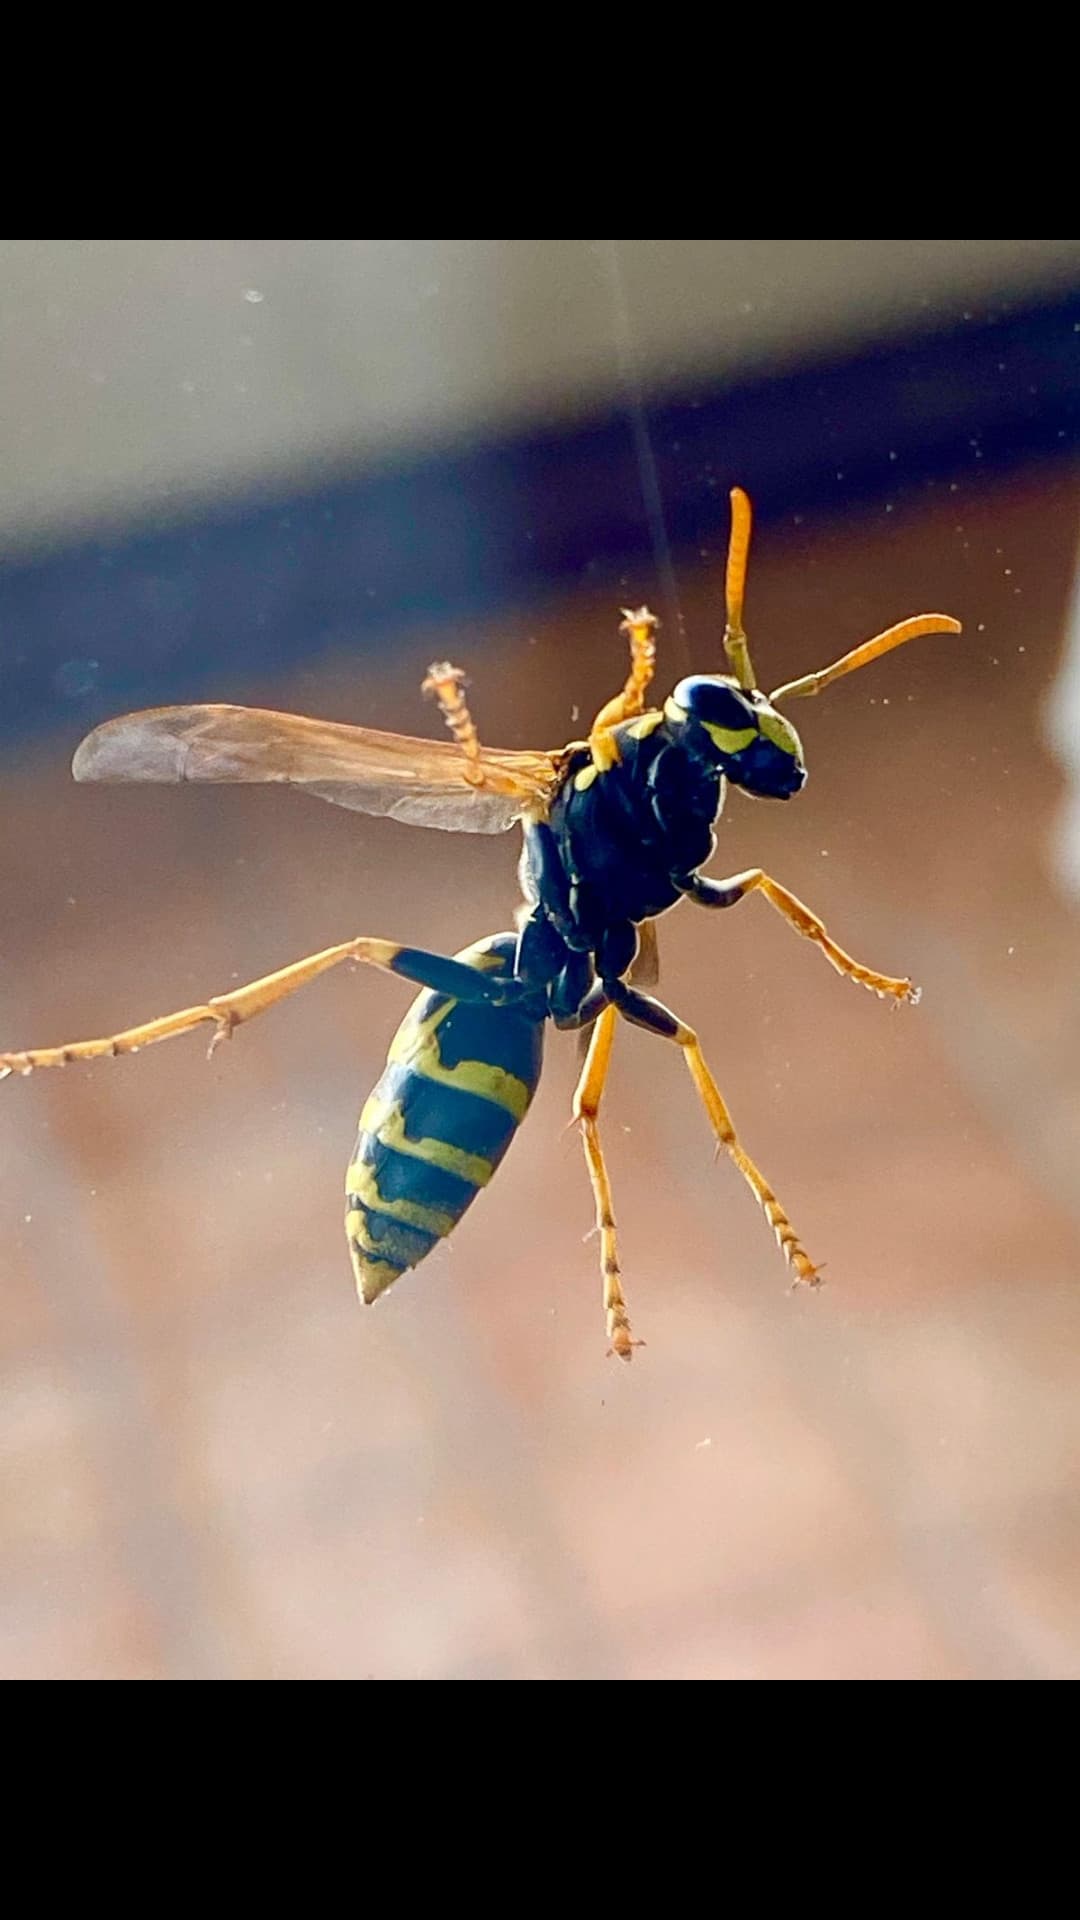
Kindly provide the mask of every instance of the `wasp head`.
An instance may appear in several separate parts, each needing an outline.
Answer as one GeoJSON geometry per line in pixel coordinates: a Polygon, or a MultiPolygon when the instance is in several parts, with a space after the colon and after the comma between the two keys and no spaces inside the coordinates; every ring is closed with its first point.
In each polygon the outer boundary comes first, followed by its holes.
{"type": "Polygon", "coordinates": [[[687,749],[718,765],[727,780],[751,796],[787,799],[801,790],[807,777],[802,745],[794,728],[758,689],[743,689],[731,677],[699,675],[683,678],[664,707],[668,722],[680,728],[687,749]]]}

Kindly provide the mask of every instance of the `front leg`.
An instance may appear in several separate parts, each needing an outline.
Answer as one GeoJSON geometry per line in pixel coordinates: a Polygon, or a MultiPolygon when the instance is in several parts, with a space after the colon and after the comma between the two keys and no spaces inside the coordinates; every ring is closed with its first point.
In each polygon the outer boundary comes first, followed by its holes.
{"type": "Polygon", "coordinates": [[[838,972],[873,991],[880,997],[917,1005],[922,991],[908,980],[885,976],[858,963],[832,940],[821,921],[795,896],[760,869],[752,869],[723,881],[713,881],[695,873],[683,876],[672,876],[673,884],[685,897],[704,907],[723,908],[731,906],[754,891],[760,892],[797,932],[815,943],[838,972]]]}

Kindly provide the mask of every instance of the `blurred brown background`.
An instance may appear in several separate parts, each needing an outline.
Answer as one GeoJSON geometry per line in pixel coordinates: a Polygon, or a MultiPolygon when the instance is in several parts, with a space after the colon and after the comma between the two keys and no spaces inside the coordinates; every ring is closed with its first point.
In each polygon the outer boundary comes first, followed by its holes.
{"type": "MultiPolygon", "coordinates": [[[[568,1120],[575,1043],[552,1034],[542,1092],[504,1169],[449,1243],[371,1311],[356,1307],[342,1231],[342,1181],[358,1113],[409,993],[363,970],[330,976],[205,1059],[198,1037],[126,1061],[8,1080],[0,1090],[0,1193],[5,1279],[0,1327],[0,1672],[23,1677],[1052,1678],[1080,1673],[1080,1422],[1078,921],[1054,876],[1065,779],[1044,744],[1073,583],[1080,486],[1066,411],[1038,446],[1014,442],[991,464],[941,446],[904,455],[891,486],[765,488],[747,611],[755,661],[767,686],[795,677],[905,614],[940,608],[965,620],[963,639],[924,640],[794,711],[812,771],[807,793],[786,809],[730,799],[714,873],[761,864],[808,902],[859,960],[922,983],[923,1005],[893,1012],[844,981],[757,900],[718,918],[683,907],[662,922],[663,996],[696,1026],[743,1135],[829,1282],[819,1295],[792,1294],[766,1224],[711,1140],[677,1052],[624,1028],[604,1112],[633,1327],[648,1344],[627,1370],[606,1359],[588,1181],[568,1120]]],[[[452,949],[512,921],[516,843],[422,832],[268,791],[75,788],[67,764],[81,732],[127,700],[135,667],[100,622],[48,672],[54,704],[8,716],[0,856],[2,1045],[60,1043],[185,1005],[358,931],[452,949]]],[[[620,553],[612,541],[572,577],[528,582],[464,629],[449,607],[401,613],[386,644],[320,631],[267,664],[220,657],[219,694],[416,732],[438,727],[416,691],[429,659],[449,655],[473,667],[473,706],[484,736],[502,745],[552,744],[579,732],[624,671],[616,607],[647,598],[666,607],[659,684],[718,665],[727,486],[756,476],[731,469],[719,444],[713,540],[620,553]]],[[[78,503],[79,534],[123,571],[125,528],[143,523],[110,483],[78,503]]],[[[65,551],[50,504],[15,569],[23,605],[46,604],[65,551]]],[[[703,326],[678,363],[709,404],[734,376],[703,326]]],[[[139,698],[179,698],[187,671],[182,639],[145,667],[139,698]]],[[[258,260],[224,261],[206,254],[236,300],[261,287],[258,260]]],[[[665,426],[637,415],[643,497],[665,426]]],[[[690,282],[724,268],[720,254],[685,256],[690,282]]],[[[0,633],[13,675],[26,640],[7,618],[0,633]]],[[[832,364],[871,336],[855,314],[832,364]]],[[[194,605],[190,627],[214,640],[214,607],[194,605]]],[[[556,436],[563,410],[544,386],[542,417],[556,436]]]]}

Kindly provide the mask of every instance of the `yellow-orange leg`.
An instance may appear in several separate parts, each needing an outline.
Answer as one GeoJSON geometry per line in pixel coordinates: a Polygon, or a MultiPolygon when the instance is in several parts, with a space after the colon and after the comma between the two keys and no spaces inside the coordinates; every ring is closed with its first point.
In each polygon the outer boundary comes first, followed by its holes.
{"type": "Polygon", "coordinates": [[[604,982],[618,1012],[633,1023],[676,1043],[682,1048],[686,1062],[719,1145],[727,1153],[757,1198],[797,1283],[818,1285],[818,1270],[798,1240],[786,1212],[764,1176],[743,1149],[728,1110],[703,1055],[696,1033],[656,1000],[620,983],[604,982]]]}
{"type": "Polygon", "coordinates": [[[422,685],[422,693],[436,698],[446,724],[465,758],[464,774],[469,783],[480,788],[486,782],[480,759],[478,732],[466,702],[463,690],[468,683],[464,670],[444,662],[432,664],[422,685]]]}
{"type": "Polygon", "coordinates": [[[622,690],[600,710],[590,731],[589,744],[594,763],[603,772],[618,762],[619,754],[613,731],[621,724],[644,713],[645,695],[655,673],[657,618],[644,606],[636,610],[624,609],[620,632],[628,637],[631,651],[630,671],[622,690]]]}
{"type": "Polygon", "coordinates": [[[385,940],[360,937],[316,953],[260,979],[208,1001],[102,1038],[75,1042],[60,1046],[0,1054],[0,1079],[14,1072],[25,1075],[36,1069],[134,1053],[208,1023],[215,1028],[210,1050],[241,1024],[258,1016],[346,959],[371,964],[416,983],[468,999],[504,999],[516,990],[516,983],[493,981],[475,967],[385,940]]]}
{"type": "Polygon", "coordinates": [[[858,963],[832,940],[820,919],[795,896],[760,869],[753,869],[723,881],[715,881],[696,876],[683,889],[685,896],[701,906],[721,908],[733,905],[752,892],[760,892],[797,932],[816,944],[839,973],[883,997],[917,1006],[922,991],[909,980],[883,975],[858,963]]]}
{"type": "Polygon", "coordinates": [[[615,1027],[615,1009],[608,1006],[594,1023],[585,1062],[573,1101],[573,1117],[580,1124],[586,1160],[596,1208],[596,1226],[600,1241],[604,1312],[611,1352],[629,1362],[634,1347],[642,1343],[633,1338],[621,1282],[611,1187],[599,1135],[598,1110],[608,1072],[615,1027]]]}

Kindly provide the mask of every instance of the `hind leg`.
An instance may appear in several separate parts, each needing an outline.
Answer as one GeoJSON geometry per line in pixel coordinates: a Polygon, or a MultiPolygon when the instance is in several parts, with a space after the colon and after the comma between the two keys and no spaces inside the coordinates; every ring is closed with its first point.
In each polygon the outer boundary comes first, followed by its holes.
{"type": "Polygon", "coordinates": [[[260,979],[202,1003],[99,1039],[79,1041],[54,1046],[0,1054],[0,1079],[14,1072],[25,1075],[36,1069],[134,1053],[208,1023],[214,1027],[211,1050],[240,1024],[255,1018],[346,959],[371,964],[425,987],[468,1001],[512,1007],[528,991],[517,980],[487,973],[461,962],[380,939],[359,937],[305,958],[260,979]]]}

